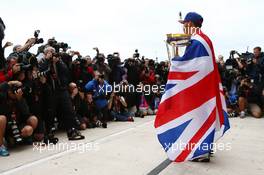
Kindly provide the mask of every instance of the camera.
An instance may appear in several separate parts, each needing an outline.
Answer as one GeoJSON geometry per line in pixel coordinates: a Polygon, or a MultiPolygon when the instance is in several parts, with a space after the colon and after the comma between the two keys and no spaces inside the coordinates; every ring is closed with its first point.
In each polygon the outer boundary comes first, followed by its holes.
{"type": "Polygon", "coordinates": [[[11,89],[14,94],[16,94],[20,88],[22,90],[23,94],[29,94],[33,91],[32,90],[29,86],[22,86],[20,87],[12,86],[11,89]]]}
{"type": "Polygon", "coordinates": [[[68,44],[63,42],[59,42],[61,43],[57,43],[57,45],[59,48],[66,49],[68,48],[68,44]]]}
{"type": "Polygon", "coordinates": [[[32,65],[30,64],[19,63],[20,69],[21,71],[25,71],[32,70],[32,65]]]}
{"type": "Polygon", "coordinates": [[[235,50],[231,50],[230,53],[230,57],[233,58],[234,58],[234,55],[239,53],[235,50]]]}
{"type": "Polygon", "coordinates": [[[97,77],[103,79],[104,79],[104,75],[102,74],[97,77]]]}
{"type": "Polygon", "coordinates": [[[43,72],[37,72],[37,77],[47,76],[50,71],[51,70],[47,70],[43,72]]]}
{"type": "Polygon", "coordinates": [[[33,79],[36,79],[42,77],[47,77],[50,72],[50,69],[47,70],[42,72],[37,72],[37,73],[34,77],[33,75],[33,79]]]}
{"type": "Polygon", "coordinates": [[[243,60],[246,64],[250,65],[248,64],[252,64],[254,56],[254,54],[247,51],[247,52],[241,54],[241,60],[243,60]]]}
{"type": "Polygon", "coordinates": [[[235,50],[231,50],[230,53],[230,58],[233,59],[234,59],[234,55],[236,54],[238,55],[240,60],[248,65],[251,64],[252,64],[253,58],[254,58],[254,54],[247,51],[243,53],[240,54],[240,53],[235,50]]]}
{"type": "Polygon", "coordinates": [[[29,64],[31,59],[35,57],[34,54],[31,53],[27,51],[22,51],[24,52],[18,52],[20,53],[14,52],[9,55],[9,57],[15,57],[17,58],[17,62],[20,63],[29,64]]]}
{"type": "Polygon", "coordinates": [[[40,30],[35,30],[34,32],[34,36],[36,39],[35,44],[40,44],[44,42],[43,38],[38,38],[39,36],[40,30]]]}
{"type": "Polygon", "coordinates": [[[61,50],[59,49],[68,50],[66,49],[70,48],[67,43],[62,42],[58,42],[54,39],[56,38],[52,38],[48,40],[48,45],[54,48],[57,53],[61,50]]]}
{"type": "Polygon", "coordinates": [[[133,58],[139,58],[140,56],[139,51],[138,53],[138,49],[136,49],[134,55],[133,53],[133,58]]]}

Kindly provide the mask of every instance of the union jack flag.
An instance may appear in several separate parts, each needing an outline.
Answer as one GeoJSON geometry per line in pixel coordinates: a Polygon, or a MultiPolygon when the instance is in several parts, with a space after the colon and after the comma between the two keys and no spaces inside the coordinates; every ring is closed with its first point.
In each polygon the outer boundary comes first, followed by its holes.
{"type": "Polygon", "coordinates": [[[183,56],[172,59],[166,87],[160,103],[154,125],[156,129],[159,142],[160,142],[167,154],[170,160],[177,162],[181,162],[193,159],[210,152],[214,142],[224,135],[225,132],[230,128],[227,113],[223,89],[215,60],[215,56],[213,46],[211,41],[206,35],[201,32],[191,37],[190,45],[188,45],[183,56]],[[210,146],[205,148],[205,145],[210,146]]]}

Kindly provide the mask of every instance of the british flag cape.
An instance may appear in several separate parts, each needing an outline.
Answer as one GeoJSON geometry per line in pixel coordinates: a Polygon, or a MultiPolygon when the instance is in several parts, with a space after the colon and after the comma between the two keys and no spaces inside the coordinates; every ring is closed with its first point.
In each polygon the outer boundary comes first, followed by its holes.
{"type": "Polygon", "coordinates": [[[181,162],[193,159],[210,152],[214,142],[224,135],[225,132],[230,128],[227,113],[224,95],[215,59],[214,51],[212,43],[206,35],[201,32],[191,37],[190,45],[188,45],[183,56],[172,59],[166,87],[159,106],[154,125],[156,129],[158,139],[166,152],[170,160],[177,162],[181,162]]]}

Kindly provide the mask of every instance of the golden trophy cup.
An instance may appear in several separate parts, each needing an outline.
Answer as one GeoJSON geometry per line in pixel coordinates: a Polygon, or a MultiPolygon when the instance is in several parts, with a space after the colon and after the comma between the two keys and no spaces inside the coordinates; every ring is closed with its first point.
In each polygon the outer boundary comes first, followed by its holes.
{"type": "MultiPolygon", "coordinates": [[[[167,49],[167,51],[169,60],[170,62],[172,58],[179,56],[179,48],[185,47],[189,45],[190,43],[191,35],[182,33],[178,33],[174,34],[167,34],[167,40],[165,41],[167,49]]],[[[179,14],[181,21],[181,11],[179,14]]]]}

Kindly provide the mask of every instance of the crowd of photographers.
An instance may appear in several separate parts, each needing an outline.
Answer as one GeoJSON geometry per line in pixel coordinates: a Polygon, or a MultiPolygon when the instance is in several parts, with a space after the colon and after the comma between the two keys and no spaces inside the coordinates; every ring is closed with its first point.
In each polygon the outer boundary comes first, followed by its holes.
{"type": "Polygon", "coordinates": [[[259,118],[262,116],[264,107],[264,53],[262,52],[260,47],[256,47],[253,49],[253,53],[247,52],[241,54],[234,50],[230,52],[230,56],[225,62],[221,54],[218,59],[218,65],[226,98],[228,112],[230,117],[234,117],[239,116],[243,118],[248,114],[254,117],[259,118]]]}
{"type": "Polygon", "coordinates": [[[105,56],[98,48],[94,48],[96,52],[95,59],[88,56],[82,56],[78,51],[70,51],[67,43],[58,42],[53,38],[49,39],[45,44],[43,39],[39,37],[39,31],[34,31],[34,37],[28,39],[24,45],[17,45],[13,46],[13,52],[5,57],[4,51],[6,47],[12,46],[12,42],[8,42],[2,47],[2,42],[4,35],[5,26],[2,20],[0,22],[0,37],[1,41],[0,52],[0,156],[9,156],[8,147],[23,144],[31,144],[35,141],[47,144],[59,142],[54,133],[57,129],[66,131],[69,140],[79,140],[85,138],[80,131],[85,129],[98,127],[107,128],[107,121],[126,121],[133,122],[135,117],[143,117],[149,114],[155,114],[161,97],[161,91],[144,94],[144,92],[126,91],[130,87],[160,85],[165,84],[168,72],[168,62],[162,62],[158,63],[153,60],[140,57],[137,49],[132,57],[121,62],[120,56],[118,52],[105,56]],[[28,50],[39,43],[37,53],[33,54],[28,50]],[[112,87],[115,85],[124,90],[115,92],[112,87]]]}

